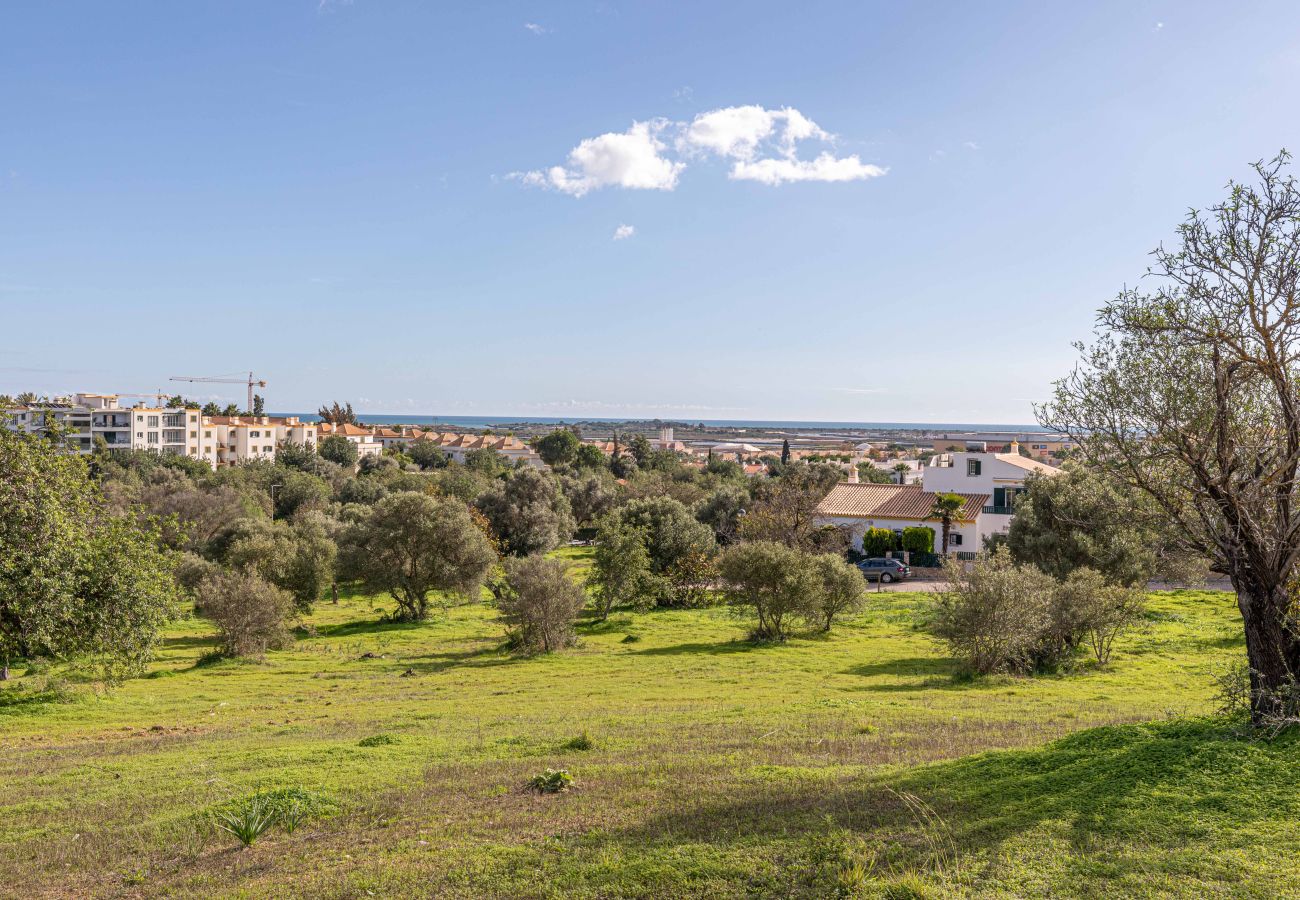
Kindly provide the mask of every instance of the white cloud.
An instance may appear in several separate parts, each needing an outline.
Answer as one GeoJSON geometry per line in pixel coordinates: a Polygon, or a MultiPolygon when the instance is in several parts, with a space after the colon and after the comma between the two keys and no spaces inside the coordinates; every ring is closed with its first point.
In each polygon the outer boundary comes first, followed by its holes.
{"type": "Polygon", "coordinates": [[[570,152],[566,166],[554,166],[546,170],[535,170],[511,175],[529,185],[550,187],[579,198],[592,190],[610,186],[638,189],[673,190],[684,163],[671,161],[662,155],[666,148],[658,136],[666,125],[661,119],[649,122],[635,122],[628,131],[621,133],[608,133],[584,140],[570,152]]]}
{"type": "Polygon", "coordinates": [[[813,138],[826,141],[833,137],[797,110],[790,108],[771,110],[755,105],[748,105],[718,109],[697,115],[688,127],[679,142],[679,148],[686,150],[699,149],[734,158],[751,159],[761,143],[773,137],[781,125],[781,133],[777,141],[781,153],[789,155],[795,152],[797,142],[813,138]]]}
{"type": "Polygon", "coordinates": [[[980,149],[980,145],[974,141],[964,141],[963,145],[966,149],[974,151],[978,151],[980,149]]]}
{"type": "Polygon", "coordinates": [[[688,162],[711,155],[734,161],[729,176],[732,180],[749,180],[771,185],[804,181],[843,182],[877,177],[886,173],[884,168],[862,162],[857,155],[838,157],[826,149],[811,160],[799,158],[799,145],[807,140],[833,144],[835,137],[795,108],[769,109],[756,104],[715,109],[696,115],[689,123],[659,119],[636,123],[625,133],[609,133],[585,140],[570,152],[566,165],[515,173],[509,176],[530,185],[548,187],[579,198],[594,189],[612,186],[641,189],[673,190],[688,162]],[[663,138],[675,133],[671,149],[663,138]]]}
{"type": "Polygon", "coordinates": [[[733,180],[750,180],[773,186],[789,182],[815,181],[824,182],[841,182],[865,179],[884,175],[887,170],[875,165],[862,163],[857,155],[840,158],[824,152],[812,161],[789,158],[771,158],[748,161],[742,160],[735,163],[729,175],[733,180]]]}
{"type": "Polygon", "coordinates": [[[612,239],[615,241],[625,240],[635,235],[635,226],[624,224],[620,224],[615,230],[612,239]]]}
{"type": "Polygon", "coordinates": [[[536,35],[542,35],[547,33],[551,30],[537,23],[528,22],[523,25],[525,29],[536,35]]]}

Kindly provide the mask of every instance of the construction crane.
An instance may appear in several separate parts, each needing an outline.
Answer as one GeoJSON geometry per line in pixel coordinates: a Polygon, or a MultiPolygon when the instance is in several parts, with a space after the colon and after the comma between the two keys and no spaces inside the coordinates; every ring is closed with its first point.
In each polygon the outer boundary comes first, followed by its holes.
{"type": "Polygon", "coordinates": [[[242,384],[247,384],[247,404],[246,408],[250,414],[254,407],[254,387],[265,387],[267,383],[265,380],[256,380],[251,370],[246,379],[242,377],[237,378],[226,376],[204,377],[173,376],[168,380],[205,383],[242,384]]]}

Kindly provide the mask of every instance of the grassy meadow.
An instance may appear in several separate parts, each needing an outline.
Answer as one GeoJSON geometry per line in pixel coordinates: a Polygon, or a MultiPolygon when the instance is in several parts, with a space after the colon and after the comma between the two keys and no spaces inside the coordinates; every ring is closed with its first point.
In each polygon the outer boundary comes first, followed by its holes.
{"type": "Polygon", "coordinates": [[[456,606],[423,625],[380,624],[384,598],[353,596],[317,605],[293,648],[257,661],[211,661],[212,628],[199,618],[173,624],[149,673],[102,695],[82,685],[68,699],[37,690],[50,675],[22,673],[0,691],[0,896],[474,897],[989,896],[1297,896],[1293,850],[1300,835],[1300,755],[1293,740],[1248,741],[1214,718],[1213,674],[1242,655],[1234,598],[1221,592],[1154,593],[1146,629],[1122,640],[1109,667],[1064,676],[971,680],[920,627],[934,602],[932,594],[871,593],[869,610],[832,631],[762,648],[745,644],[746,624],[722,609],[618,613],[607,624],[582,626],[580,647],[548,658],[519,659],[504,651],[502,628],[486,604],[456,606]],[[212,823],[213,812],[265,791],[303,797],[313,815],[292,833],[275,828],[248,850],[212,823]],[[576,780],[570,792],[544,795],[528,789],[529,780],[547,767],[567,768],[576,780]]]}

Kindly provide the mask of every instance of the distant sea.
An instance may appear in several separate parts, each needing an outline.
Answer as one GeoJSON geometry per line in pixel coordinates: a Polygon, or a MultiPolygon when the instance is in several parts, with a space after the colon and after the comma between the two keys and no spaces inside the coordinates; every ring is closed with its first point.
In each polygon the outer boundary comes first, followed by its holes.
{"type": "MultiPolygon", "coordinates": [[[[476,416],[438,416],[402,414],[359,414],[357,420],[367,424],[447,425],[468,428],[498,428],[503,426],[528,424],[557,425],[592,423],[653,425],[657,423],[688,425],[702,424],[709,427],[771,430],[792,429],[876,431],[880,430],[978,432],[1044,432],[1048,430],[1038,425],[1013,424],[962,423],[850,422],[780,420],[657,419],[582,417],[476,416]]],[[[302,421],[319,421],[319,415],[307,413],[274,413],[299,417],[302,421]]]]}

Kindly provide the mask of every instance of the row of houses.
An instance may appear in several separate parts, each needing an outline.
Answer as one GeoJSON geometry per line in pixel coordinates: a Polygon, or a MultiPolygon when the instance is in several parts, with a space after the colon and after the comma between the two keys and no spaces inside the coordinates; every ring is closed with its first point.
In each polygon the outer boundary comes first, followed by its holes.
{"type": "Polygon", "coordinates": [[[817,524],[839,526],[847,531],[855,547],[862,548],[862,539],[868,528],[885,528],[900,533],[907,527],[927,527],[938,533],[941,526],[929,515],[938,494],[956,494],[965,501],[950,530],[950,551],[977,551],[990,536],[1008,533],[1017,497],[1025,491],[1025,478],[1034,473],[1051,477],[1062,470],[1022,455],[1018,441],[1012,440],[1004,452],[991,451],[975,441],[966,449],[936,454],[921,471],[920,483],[890,484],[860,483],[853,468],[846,481],[835,486],[817,508],[817,524]]]}

